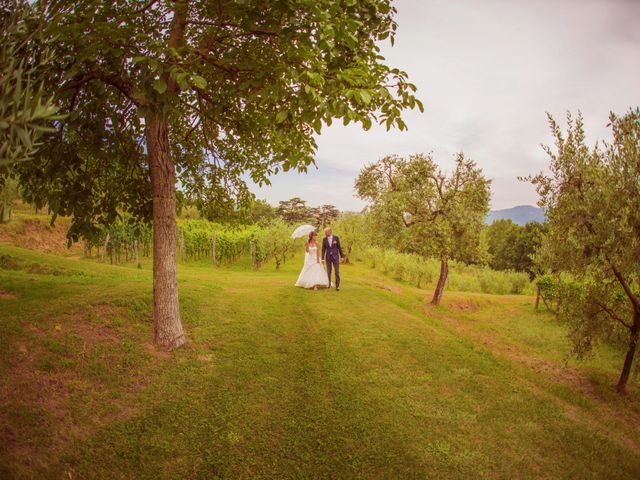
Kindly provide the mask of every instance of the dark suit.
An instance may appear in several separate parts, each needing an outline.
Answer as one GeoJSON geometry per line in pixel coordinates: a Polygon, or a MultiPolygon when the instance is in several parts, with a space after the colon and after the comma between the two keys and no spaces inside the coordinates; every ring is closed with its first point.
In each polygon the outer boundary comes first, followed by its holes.
{"type": "Polygon", "coordinates": [[[337,236],[333,235],[332,239],[332,243],[330,246],[327,235],[324,237],[322,245],[322,259],[326,261],[327,272],[330,284],[331,282],[331,278],[332,266],[335,271],[335,285],[338,289],[340,284],[339,265],[340,258],[344,258],[344,254],[341,248],[340,241],[337,236]]]}

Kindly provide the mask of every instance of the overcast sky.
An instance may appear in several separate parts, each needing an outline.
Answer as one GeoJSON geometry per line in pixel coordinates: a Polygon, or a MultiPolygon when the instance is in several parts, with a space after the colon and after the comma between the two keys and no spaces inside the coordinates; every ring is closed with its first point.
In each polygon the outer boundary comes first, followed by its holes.
{"type": "Polygon", "coordinates": [[[380,127],[364,132],[357,126],[344,127],[339,121],[324,130],[318,139],[317,167],[305,175],[291,173],[275,176],[271,187],[253,188],[257,196],[277,205],[277,201],[300,196],[312,206],[329,203],[343,210],[360,210],[365,204],[354,196],[353,183],[361,167],[389,154],[432,153],[442,168],[451,169],[455,152],[462,150],[482,167],[486,175],[492,179],[492,209],[536,203],[537,197],[532,187],[517,180],[517,176],[537,172],[546,167],[547,159],[539,144],[552,144],[545,111],[562,120],[567,110],[583,112],[588,139],[608,138],[607,117],[610,110],[621,113],[640,104],[640,0],[396,0],[399,28],[394,47],[382,46],[388,64],[405,70],[418,89],[417,95],[425,105],[425,112],[411,111],[404,115],[409,131],[387,131],[380,127]]]}

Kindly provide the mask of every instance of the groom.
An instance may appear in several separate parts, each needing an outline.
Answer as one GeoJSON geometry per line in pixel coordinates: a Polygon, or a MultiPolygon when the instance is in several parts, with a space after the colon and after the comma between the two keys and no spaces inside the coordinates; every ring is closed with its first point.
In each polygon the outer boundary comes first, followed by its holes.
{"type": "Polygon", "coordinates": [[[332,266],[335,270],[335,281],[336,291],[339,291],[340,280],[339,271],[339,259],[345,257],[341,247],[339,238],[333,235],[331,227],[327,227],[324,231],[325,235],[322,245],[322,259],[326,261],[327,270],[329,282],[329,289],[331,286],[331,278],[332,266]]]}

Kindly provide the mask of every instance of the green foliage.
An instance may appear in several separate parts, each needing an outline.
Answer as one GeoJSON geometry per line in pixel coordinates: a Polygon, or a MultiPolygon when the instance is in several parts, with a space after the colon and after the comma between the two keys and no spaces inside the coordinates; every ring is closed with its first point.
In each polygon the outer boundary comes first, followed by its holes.
{"type": "MultiPolygon", "coordinates": [[[[437,259],[423,257],[417,254],[408,254],[378,247],[367,246],[357,251],[355,258],[362,261],[368,266],[396,279],[413,285],[419,288],[423,288],[439,279],[440,263],[437,259]]],[[[489,268],[476,265],[467,265],[461,262],[451,261],[449,265],[450,269],[447,283],[449,288],[456,291],[476,292],[500,295],[509,294],[531,294],[533,287],[526,273],[509,271],[494,271],[489,268]]]]}
{"type": "Polygon", "coordinates": [[[324,228],[331,225],[334,221],[340,214],[339,210],[335,206],[327,204],[325,204],[313,209],[312,210],[312,214],[315,220],[315,225],[320,229],[324,228]]]}
{"type": "Polygon", "coordinates": [[[359,248],[368,246],[367,237],[366,217],[362,214],[350,213],[342,213],[331,225],[335,234],[339,236],[342,248],[345,255],[345,263],[349,263],[350,258],[353,252],[359,248]]]}
{"type": "Polygon", "coordinates": [[[263,228],[257,236],[257,258],[259,265],[270,260],[274,261],[277,269],[295,254],[296,248],[296,244],[291,237],[291,228],[283,219],[274,219],[263,228]]]}
{"type": "Polygon", "coordinates": [[[95,247],[102,262],[108,255],[110,263],[118,264],[135,260],[139,261],[141,256],[150,257],[152,241],[152,230],[150,224],[144,222],[140,222],[130,215],[125,214],[117,221],[109,225],[105,225],[94,231],[92,235],[85,238],[85,255],[91,256],[92,251],[95,247]]]}
{"type": "Polygon", "coordinates": [[[10,219],[14,203],[19,197],[18,181],[10,177],[4,177],[0,176],[0,223],[7,223],[10,219]]]}
{"type": "Polygon", "coordinates": [[[544,274],[537,277],[535,281],[536,286],[539,288],[541,298],[547,309],[557,311],[559,304],[559,287],[560,279],[558,275],[544,274]]]}
{"type": "Polygon", "coordinates": [[[133,2],[96,2],[85,0],[49,4],[46,33],[55,40],[55,55],[47,67],[48,88],[56,92],[63,111],[71,116],[57,125],[58,131],[46,139],[48,152],[17,172],[25,181],[30,201],[49,205],[54,213],[73,216],[72,239],[96,224],[114,222],[113,212],[126,211],[141,218],[150,218],[149,172],[142,144],[148,134],[144,126],[161,124],[167,133],[170,153],[182,189],[210,219],[222,219],[226,213],[244,208],[253,198],[244,179],[268,185],[270,175],[293,169],[304,172],[312,164],[316,146],[314,135],[337,117],[346,124],[356,122],[367,128],[374,122],[405,129],[400,113],[404,108],[423,108],[404,72],[383,64],[378,42],[395,37],[395,11],[388,0],[371,0],[343,3],[330,0],[279,2],[248,1],[214,4],[205,1],[149,2],[146,6],[133,2]]]}
{"type": "Polygon", "coordinates": [[[366,167],[360,173],[355,186],[359,197],[371,202],[369,212],[376,230],[383,233],[387,242],[402,251],[419,253],[426,256],[435,255],[448,258],[479,255],[480,233],[488,208],[490,182],[485,179],[480,168],[472,161],[465,158],[462,153],[457,156],[455,169],[448,177],[429,155],[420,154],[405,158],[390,156],[366,167]]]}
{"type": "Polygon", "coordinates": [[[297,197],[291,199],[279,202],[279,206],[276,209],[276,215],[290,225],[306,223],[314,224],[317,228],[321,229],[332,224],[332,223],[339,215],[339,211],[335,206],[326,204],[318,207],[309,207],[304,199],[297,197]]]}
{"type": "Polygon", "coordinates": [[[606,328],[604,324],[615,323],[629,331],[628,350],[618,387],[619,391],[624,391],[640,334],[640,162],[640,110],[635,108],[622,117],[610,114],[613,141],[590,148],[586,145],[582,116],[578,115],[575,121],[569,114],[567,132],[563,133],[553,118],[549,116],[550,127],[555,138],[555,150],[545,147],[550,159],[549,173],[528,178],[536,187],[541,198],[540,205],[547,209],[549,228],[543,239],[543,247],[539,257],[540,268],[545,271],[565,272],[574,280],[570,288],[565,286],[559,290],[560,307],[559,316],[574,326],[572,336],[576,351],[580,356],[587,352],[606,328]]]}
{"type": "Polygon", "coordinates": [[[512,220],[495,220],[486,230],[488,252],[490,256],[490,266],[496,270],[508,270],[525,271],[533,278],[535,269],[532,257],[533,257],[542,240],[545,226],[537,222],[531,222],[522,227],[510,221],[512,220]]]}
{"type": "Polygon", "coordinates": [[[288,224],[308,223],[313,221],[313,209],[307,206],[306,201],[298,197],[295,197],[288,200],[280,201],[278,206],[276,209],[276,215],[288,224]]]}
{"type": "Polygon", "coordinates": [[[441,264],[440,277],[431,303],[439,305],[447,275],[447,263],[450,258],[467,262],[480,261],[486,256],[482,250],[481,233],[489,207],[490,181],[484,178],[482,171],[473,161],[465,158],[463,153],[458,153],[454,170],[449,176],[439,168],[431,156],[422,154],[413,155],[405,159],[398,156],[389,156],[363,168],[355,184],[356,190],[359,197],[370,202],[369,213],[375,234],[380,240],[380,244],[403,252],[439,257],[441,264]]]}
{"type": "Polygon", "coordinates": [[[248,208],[246,217],[249,224],[264,225],[276,218],[276,211],[266,200],[258,199],[254,199],[248,208]]]}
{"type": "Polygon", "coordinates": [[[44,46],[39,16],[29,2],[19,0],[0,3],[0,166],[30,160],[41,145],[40,138],[43,133],[53,131],[52,122],[64,118],[57,114],[58,110],[51,96],[43,87],[44,77],[47,65],[52,59],[52,52],[44,46]]]}
{"type": "Polygon", "coordinates": [[[213,247],[213,236],[215,232],[216,250],[216,264],[223,264],[233,262],[250,251],[252,243],[260,233],[260,229],[256,226],[245,227],[229,226],[214,223],[204,220],[187,220],[179,223],[178,242],[181,242],[181,235],[184,235],[185,259],[194,259],[211,258],[213,247]]]}

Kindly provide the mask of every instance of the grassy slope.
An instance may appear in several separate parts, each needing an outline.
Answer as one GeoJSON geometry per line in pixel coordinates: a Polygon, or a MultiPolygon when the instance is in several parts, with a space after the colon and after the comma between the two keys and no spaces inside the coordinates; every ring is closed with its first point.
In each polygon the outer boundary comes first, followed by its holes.
{"type": "Polygon", "coordinates": [[[0,270],[0,378],[6,379],[0,387],[0,477],[49,478],[567,478],[638,478],[640,471],[640,396],[636,379],[627,398],[618,398],[610,389],[620,368],[621,355],[603,347],[587,363],[563,365],[568,351],[563,328],[545,314],[533,314],[529,297],[446,293],[443,308],[424,309],[425,292],[398,284],[359,265],[343,267],[343,291],[305,291],[291,287],[299,270],[295,260],[276,273],[270,265],[255,273],[243,264],[213,271],[207,264],[180,266],[181,308],[190,343],[175,353],[157,353],[152,346],[150,265],[138,270],[0,246],[0,255],[10,255],[9,270],[0,270]]]}

